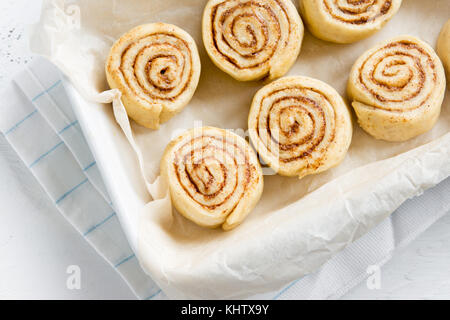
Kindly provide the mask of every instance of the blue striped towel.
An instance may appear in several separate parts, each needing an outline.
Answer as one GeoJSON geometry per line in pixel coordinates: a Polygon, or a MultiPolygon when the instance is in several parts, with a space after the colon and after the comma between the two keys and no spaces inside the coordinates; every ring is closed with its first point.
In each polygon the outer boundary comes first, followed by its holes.
{"type": "Polygon", "coordinates": [[[137,296],[142,299],[160,299],[166,297],[152,280],[142,270],[127,241],[101,178],[100,173],[83,135],[63,86],[62,77],[57,68],[42,58],[37,58],[27,69],[18,74],[3,93],[7,104],[3,103],[0,108],[0,129],[17,153],[40,183],[57,208],[66,218],[86,239],[119,273],[137,296]]]}
{"type": "MultiPolygon", "coordinates": [[[[166,299],[167,297],[142,270],[126,239],[106,190],[95,162],[71,108],[71,104],[64,90],[61,73],[52,65],[42,58],[37,58],[28,68],[16,76],[13,81],[6,89],[0,107],[0,129],[63,215],[120,274],[140,299],[166,299]]],[[[274,299],[312,299],[339,298],[354,286],[364,280],[368,275],[367,271],[369,266],[375,265],[379,266],[389,260],[395,250],[408,244],[433,223],[450,210],[450,177],[427,191],[421,196],[408,200],[389,217],[361,238],[333,257],[316,272],[291,283],[280,291],[261,294],[251,298],[274,299]]]]}

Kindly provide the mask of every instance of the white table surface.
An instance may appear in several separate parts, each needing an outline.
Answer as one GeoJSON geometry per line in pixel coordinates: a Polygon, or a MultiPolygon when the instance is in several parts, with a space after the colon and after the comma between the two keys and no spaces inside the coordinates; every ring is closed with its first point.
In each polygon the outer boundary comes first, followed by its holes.
{"type": "MultiPolygon", "coordinates": [[[[1,205],[0,225],[0,299],[134,299],[134,295],[120,277],[64,219],[4,138],[0,134],[0,200],[1,205]],[[68,275],[66,271],[69,265],[78,265],[81,270],[81,290],[69,290],[66,285],[68,275]]],[[[345,295],[343,299],[450,299],[450,214],[447,214],[407,247],[396,252],[391,260],[381,268],[381,288],[377,290],[369,290],[364,282],[345,295]]],[[[0,0],[0,10],[2,17],[0,24],[0,89],[14,73],[22,69],[33,58],[27,48],[25,25],[37,20],[39,16],[41,0],[0,0]]]]}

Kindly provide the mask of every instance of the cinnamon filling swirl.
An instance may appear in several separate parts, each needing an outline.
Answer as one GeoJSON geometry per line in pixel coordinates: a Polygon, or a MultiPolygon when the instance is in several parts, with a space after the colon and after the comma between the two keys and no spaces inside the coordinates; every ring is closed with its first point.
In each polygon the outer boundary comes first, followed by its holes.
{"type": "Polygon", "coordinates": [[[154,23],[139,26],[131,30],[118,39],[111,49],[106,65],[106,73],[108,82],[111,88],[120,90],[122,94],[122,101],[127,111],[128,115],[138,123],[152,129],[157,129],[160,123],[167,121],[177,113],[190,101],[198,84],[200,73],[200,61],[196,45],[191,36],[181,29],[173,25],[161,23],[154,23]]]}
{"type": "Polygon", "coordinates": [[[298,54],[303,36],[303,25],[294,6],[290,1],[282,0],[210,0],[205,9],[203,20],[203,37],[208,54],[219,67],[239,80],[248,80],[257,79],[268,75],[278,77],[290,67],[298,54]],[[276,68],[273,59],[287,59],[287,65],[276,68]]]}
{"type": "Polygon", "coordinates": [[[409,36],[401,36],[390,40],[386,41],[365,52],[355,63],[351,72],[348,85],[348,94],[353,101],[352,105],[355,110],[359,123],[363,129],[376,138],[391,141],[404,141],[430,130],[437,121],[440,111],[445,89],[445,77],[442,64],[433,49],[426,43],[416,38],[409,36]]]}
{"type": "Polygon", "coordinates": [[[269,5],[251,1],[243,3],[239,3],[234,7],[223,9],[219,17],[217,13],[219,9],[226,6],[226,2],[216,5],[213,9],[211,17],[211,23],[215,49],[230,63],[237,68],[241,69],[245,68],[249,69],[256,68],[268,63],[273,56],[278,45],[285,46],[280,41],[282,36],[281,31],[280,20],[285,20],[288,27],[288,33],[290,33],[290,27],[289,17],[283,5],[280,1],[274,1],[279,10],[277,10],[269,5]],[[237,55],[246,59],[242,61],[236,58],[237,55]],[[243,31],[245,34],[240,37],[243,31]]]}
{"type": "MultiPolygon", "coordinates": [[[[212,210],[224,205],[233,196],[238,203],[240,201],[255,169],[249,162],[247,153],[234,143],[231,143],[222,137],[217,137],[209,135],[204,135],[187,142],[178,149],[175,153],[174,169],[179,183],[192,200],[196,202],[203,207],[212,210]],[[241,165],[243,170],[238,170],[241,165]],[[196,145],[200,146],[191,148],[196,145]]],[[[228,213],[228,211],[233,209],[235,205],[225,209],[224,213],[228,213]]]]}
{"type": "Polygon", "coordinates": [[[378,102],[373,105],[374,107],[393,112],[401,112],[410,111],[424,106],[428,101],[436,86],[437,78],[437,73],[436,66],[430,54],[417,44],[410,41],[403,40],[390,43],[374,52],[369,55],[361,65],[358,70],[359,78],[358,76],[359,84],[378,102]]]}
{"type": "MultiPolygon", "coordinates": [[[[273,92],[263,98],[262,104],[269,103],[266,101],[271,101],[268,110],[259,114],[257,118],[257,131],[260,138],[264,141],[271,141],[266,145],[267,149],[270,153],[278,155],[280,161],[286,163],[307,158],[312,156],[314,150],[322,148],[326,148],[326,145],[332,142],[335,134],[334,123],[336,116],[333,109],[326,118],[326,112],[324,103],[329,105],[329,102],[323,94],[309,88],[299,87],[290,87],[283,90],[273,92]],[[311,98],[308,96],[316,96],[316,99],[311,98]],[[324,140],[326,136],[327,141],[324,140]]],[[[312,167],[316,166],[321,160],[320,156],[307,164],[312,167]]]]}
{"type": "Polygon", "coordinates": [[[403,0],[300,0],[300,10],[307,24],[310,31],[317,37],[324,40],[339,43],[351,43],[368,37],[381,29],[398,11],[403,0]]]}
{"type": "Polygon", "coordinates": [[[367,23],[386,15],[392,7],[392,0],[323,0],[323,3],[326,9],[327,13],[335,19],[345,23],[354,24],[358,25],[367,23]]]}
{"type": "Polygon", "coordinates": [[[224,229],[231,229],[242,221],[259,199],[262,188],[262,175],[260,166],[256,156],[243,138],[224,130],[209,127],[190,130],[173,142],[167,149],[161,165],[162,173],[168,181],[174,205],[184,216],[200,225],[212,227],[222,224],[224,229]]]}
{"type": "Polygon", "coordinates": [[[172,101],[182,94],[186,89],[191,80],[193,72],[193,64],[192,55],[186,42],[182,39],[170,34],[164,33],[148,36],[138,39],[127,47],[123,52],[119,69],[124,79],[126,84],[135,95],[139,95],[150,103],[157,101],[163,101],[167,100],[172,101]]]}
{"type": "Polygon", "coordinates": [[[287,77],[279,80],[261,89],[256,95],[253,101],[249,117],[249,130],[252,141],[263,159],[277,172],[284,175],[297,175],[301,177],[305,175],[322,171],[340,162],[348,147],[351,135],[351,124],[349,112],[343,101],[331,87],[317,80],[304,77],[287,77]],[[336,151],[336,146],[340,146],[340,151],[336,151]]]}

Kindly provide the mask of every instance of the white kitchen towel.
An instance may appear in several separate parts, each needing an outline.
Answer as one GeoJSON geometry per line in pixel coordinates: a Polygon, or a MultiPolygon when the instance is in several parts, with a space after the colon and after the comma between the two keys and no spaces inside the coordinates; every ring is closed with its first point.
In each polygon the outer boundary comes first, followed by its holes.
{"type": "Polygon", "coordinates": [[[53,201],[58,209],[66,218],[86,239],[120,274],[139,298],[144,299],[163,298],[164,294],[142,270],[124,235],[118,219],[101,178],[98,168],[81,131],[80,127],[72,111],[70,102],[65,92],[61,75],[55,67],[42,58],[38,58],[25,70],[17,75],[14,80],[3,92],[0,112],[0,129],[10,143],[53,201]]]}
{"type": "MultiPolygon", "coordinates": [[[[109,199],[98,169],[71,108],[71,104],[64,90],[62,75],[53,65],[41,58],[36,58],[27,69],[16,76],[11,84],[4,90],[0,104],[0,129],[61,212],[67,219],[113,267],[117,270],[140,299],[166,299],[165,295],[142,270],[123,233],[117,216],[109,199]]],[[[390,258],[395,250],[409,243],[434,222],[450,210],[450,178],[428,191],[421,196],[407,201],[388,218],[371,231],[331,259],[316,272],[291,283],[280,291],[261,294],[251,298],[274,299],[332,299],[339,298],[351,288],[365,279],[375,266],[380,266],[390,258]]]]}

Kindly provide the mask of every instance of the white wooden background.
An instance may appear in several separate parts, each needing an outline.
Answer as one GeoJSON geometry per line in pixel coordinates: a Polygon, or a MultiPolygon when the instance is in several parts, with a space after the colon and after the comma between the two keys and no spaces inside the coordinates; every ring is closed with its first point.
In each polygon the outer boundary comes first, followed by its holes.
{"type": "MultiPolygon", "coordinates": [[[[62,217],[1,134],[0,137],[0,295],[0,299],[134,299],[133,294],[117,274],[62,217]],[[82,278],[82,290],[68,290],[66,286],[66,268],[73,264],[81,266],[82,278]]],[[[439,221],[407,247],[395,253],[394,257],[381,270],[381,288],[377,290],[369,290],[364,282],[352,290],[343,299],[450,299],[450,213],[439,221]]],[[[0,90],[15,72],[23,68],[33,58],[27,49],[26,32],[26,25],[39,19],[40,6],[41,0],[0,0],[0,11],[2,15],[0,22],[0,90]]]]}

